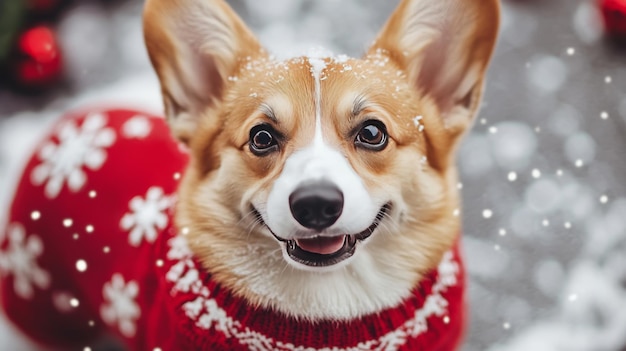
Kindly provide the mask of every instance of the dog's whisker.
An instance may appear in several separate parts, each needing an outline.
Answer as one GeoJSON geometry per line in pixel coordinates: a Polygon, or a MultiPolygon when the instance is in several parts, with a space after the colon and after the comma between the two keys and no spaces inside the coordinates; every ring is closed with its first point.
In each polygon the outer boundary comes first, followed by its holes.
{"type": "Polygon", "coordinates": [[[250,223],[247,229],[247,238],[249,239],[252,234],[255,230],[256,228],[261,227],[262,227],[262,222],[258,219],[250,223]]]}
{"type": "Polygon", "coordinates": [[[252,211],[249,211],[241,217],[239,221],[238,220],[237,225],[239,225],[244,221],[248,220],[250,216],[256,216],[257,214],[257,212],[250,210],[252,211]]]}
{"type": "MultiPolygon", "coordinates": [[[[287,269],[292,268],[290,265],[286,264],[284,264],[282,269],[280,273],[280,275],[284,274],[287,269]]],[[[281,256],[282,254],[282,249],[280,250],[281,252],[281,256]]]]}

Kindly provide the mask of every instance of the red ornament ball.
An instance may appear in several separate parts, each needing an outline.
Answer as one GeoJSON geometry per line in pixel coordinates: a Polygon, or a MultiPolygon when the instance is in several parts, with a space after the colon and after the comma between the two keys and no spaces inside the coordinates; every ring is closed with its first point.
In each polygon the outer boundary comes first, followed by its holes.
{"type": "Polygon", "coordinates": [[[49,28],[45,26],[37,26],[27,30],[20,35],[18,39],[18,45],[19,55],[15,63],[15,78],[18,83],[30,87],[39,87],[47,85],[56,81],[61,75],[63,68],[61,53],[54,32],[49,28]]]}
{"type": "Polygon", "coordinates": [[[626,39],[626,0],[600,0],[600,7],[605,27],[609,35],[617,37],[617,38],[626,39]]]}

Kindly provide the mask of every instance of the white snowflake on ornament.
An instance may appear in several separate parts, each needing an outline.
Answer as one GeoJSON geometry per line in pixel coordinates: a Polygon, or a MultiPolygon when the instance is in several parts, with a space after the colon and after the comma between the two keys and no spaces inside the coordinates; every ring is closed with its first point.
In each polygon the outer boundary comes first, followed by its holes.
{"type": "Polygon", "coordinates": [[[94,113],[87,116],[79,128],[73,121],[67,122],[61,126],[57,135],[59,140],[58,144],[50,140],[39,150],[38,156],[43,162],[33,169],[31,175],[31,180],[34,185],[38,186],[45,183],[45,195],[49,198],[56,198],[66,181],[71,192],[76,192],[83,187],[87,179],[83,167],[93,170],[99,170],[106,160],[107,155],[104,149],[114,144],[116,136],[112,128],[106,128],[106,116],[100,113],[94,113]]]}
{"type": "Polygon", "coordinates": [[[129,243],[133,246],[139,246],[143,238],[150,243],[154,242],[158,233],[157,229],[163,230],[168,225],[168,217],[165,212],[170,205],[170,197],[165,195],[162,188],[158,187],[151,187],[147,192],[146,197],[136,196],[130,200],[129,207],[133,213],[126,213],[122,218],[120,222],[121,229],[130,230],[129,243]]]}
{"type": "Polygon", "coordinates": [[[12,274],[14,277],[14,289],[16,294],[23,299],[31,299],[34,294],[34,286],[44,290],[50,287],[50,274],[38,266],[37,259],[43,252],[43,244],[39,237],[32,235],[27,238],[24,227],[20,224],[12,224],[8,229],[8,246],[0,254],[0,269],[3,274],[12,274]]]}
{"type": "Polygon", "coordinates": [[[104,302],[100,310],[101,319],[110,326],[117,326],[122,334],[127,337],[131,337],[135,335],[136,331],[136,321],[139,317],[141,313],[140,307],[135,301],[139,292],[139,285],[134,281],[130,281],[126,283],[122,275],[117,273],[112,276],[111,281],[104,284],[103,291],[104,302]]]}

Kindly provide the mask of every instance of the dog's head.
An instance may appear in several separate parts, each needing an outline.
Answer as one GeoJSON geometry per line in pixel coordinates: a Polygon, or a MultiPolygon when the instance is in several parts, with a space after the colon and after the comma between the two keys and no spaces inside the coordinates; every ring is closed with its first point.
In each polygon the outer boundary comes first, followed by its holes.
{"type": "Polygon", "coordinates": [[[221,0],[148,0],[145,12],[145,35],[150,56],[161,82],[167,118],[175,135],[190,147],[192,158],[180,188],[177,223],[189,240],[190,246],[218,281],[253,304],[273,308],[294,316],[312,318],[351,318],[392,306],[408,295],[423,274],[436,266],[443,253],[452,246],[459,232],[457,179],[453,156],[460,137],[472,122],[481,98],[485,71],[493,49],[498,27],[498,0],[403,0],[365,56],[360,59],[314,55],[278,61],[267,54],[236,14],[221,0]]]}

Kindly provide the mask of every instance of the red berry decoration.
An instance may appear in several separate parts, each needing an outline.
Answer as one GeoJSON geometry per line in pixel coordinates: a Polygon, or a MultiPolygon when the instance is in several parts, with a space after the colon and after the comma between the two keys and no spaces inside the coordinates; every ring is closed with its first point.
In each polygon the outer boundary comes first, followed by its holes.
{"type": "Polygon", "coordinates": [[[600,6],[605,27],[609,35],[619,39],[626,39],[626,0],[600,0],[600,6]]]}
{"type": "Polygon", "coordinates": [[[48,27],[42,26],[38,26],[27,30],[20,35],[18,39],[18,45],[19,55],[14,64],[15,69],[14,74],[14,78],[18,84],[26,87],[35,88],[43,87],[58,80],[62,72],[62,62],[61,53],[54,34],[48,27]]]}

